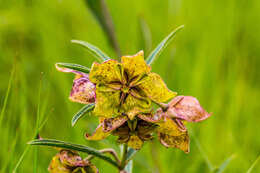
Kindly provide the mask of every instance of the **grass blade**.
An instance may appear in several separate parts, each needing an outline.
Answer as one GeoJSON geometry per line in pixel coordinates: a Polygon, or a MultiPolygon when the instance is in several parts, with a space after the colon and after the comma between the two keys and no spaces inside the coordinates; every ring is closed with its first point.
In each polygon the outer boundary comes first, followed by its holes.
{"type": "Polygon", "coordinates": [[[108,55],[107,55],[98,48],[95,46],[87,42],[79,40],[71,40],[71,42],[82,46],[88,50],[90,54],[91,53],[99,62],[103,62],[109,59],[110,59],[108,55]]]}
{"type": "Polygon", "coordinates": [[[73,70],[85,73],[89,73],[90,71],[90,69],[84,66],[78,64],[66,63],[57,63],[55,64],[56,68],[60,71],[66,72],[70,72],[72,71],[68,71],[71,70],[73,70]],[[70,69],[68,70],[67,71],[66,70],[66,69],[70,69]]]}
{"type": "Polygon", "coordinates": [[[199,141],[195,135],[192,129],[190,129],[190,133],[192,136],[195,142],[198,149],[205,161],[208,167],[211,172],[215,170],[214,167],[210,161],[209,158],[201,145],[199,141]]]}
{"type": "Polygon", "coordinates": [[[87,105],[86,105],[79,110],[73,117],[71,122],[72,126],[74,126],[80,118],[84,117],[82,116],[91,111],[92,111],[95,105],[96,104],[89,104],[87,105]]]}
{"type": "Polygon", "coordinates": [[[215,172],[218,173],[222,173],[233,159],[234,159],[236,155],[234,154],[233,154],[223,162],[215,172]]]}
{"type": "Polygon", "coordinates": [[[50,139],[43,139],[39,140],[34,140],[29,142],[28,144],[33,145],[45,146],[49,146],[61,148],[72,150],[73,150],[86,153],[94,156],[104,160],[105,161],[106,161],[114,166],[118,168],[119,166],[116,161],[112,160],[110,157],[106,156],[97,150],[93,148],[88,147],[83,145],[66,142],[50,139]]]}
{"type": "Polygon", "coordinates": [[[260,156],[258,156],[258,157],[250,167],[247,172],[247,173],[251,173],[251,172],[256,165],[259,160],[260,160],[260,156]]]}
{"type": "Polygon", "coordinates": [[[105,0],[85,0],[85,2],[88,6],[93,15],[99,23],[101,27],[106,35],[111,47],[114,49],[118,57],[122,56],[121,55],[120,46],[119,48],[119,43],[118,43],[114,27],[113,20],[106,3],[105,0]]]}
{"type": "Polygon", "coordinates": [[[30,147],[31,146],[26,146],[26,147],[18,161],[15,166],[12,172],[12,173],[16,173],[18,168],[23,160],[28,151],[29,151],[30,147]]]}
{"type": "Polygon", "coordinates": [[[144,50],[144,52],[150,52],[150,51],[152,47],[152,40],[151,31],[146,21],[141,17],[139,17],[139,40],[140,48],[143,48],[144,50]]]}
{"type": "Polygon", "coordinates": [[[14,66],[11,72],[10,78],[8,84],[7,90],[5,96],[3,105],[0,116],[0,125],[1,127],[3,117],[4,115],[7,104],[7,103],[9,96],[12,84],[12,83],[14,76],[15,68],[14,66]]]}
{"type": "Polygon", "coordinates": [[[150,54],[147,58],[146,61],[148,65],[151,65],[160,54],[167,46],[172,40],[178,31],[179,31],[184,28],[184,25],[182,25],[180,26],[170,33],[164,40],[160,42],[157,46],[150,54]]]}

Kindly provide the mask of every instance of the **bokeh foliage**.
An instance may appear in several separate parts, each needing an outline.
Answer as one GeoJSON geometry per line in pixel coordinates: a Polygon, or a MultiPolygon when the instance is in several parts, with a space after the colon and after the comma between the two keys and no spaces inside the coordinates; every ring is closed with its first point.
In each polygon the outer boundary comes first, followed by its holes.
{"type": "MultiPolygon", "coordinates": [[[[188,128],[192,131],[191,146],[191,151],[188,155],[176,149],[165,149],[156,140],[152,143],[147,143],[134,159],[134,172],[209,172],[209,167],[218,167],[228,158],[234,155],[225,172],[246,172],[260,154],[259,126],[260,122],[259,113],[260,83],[259,69],[260,63],[260,0],[254,0],[249,1],[241,0],[196,1],[190,0],[106,0],[113,18],[119,43],[123,54],[134,54],[141,49],[151,51],[151,46],[144,45],[145,41],[141,37],[142,33],[151,33],[152,39],[147,39],[153,48],[171,31],[178,26],[184,24],[185,28],[175,37],[173,42],[161,55],[153,65],[153,71],[161,75],[168,87],[182,95],[191,95],[197,97],[206,110],[213,112],[213,116],[206,121],[195,124],[188,124],[188,128]],[[140,31],[140,20],[146,24],[140,31]]],[[[112,56],[116,55],[111,48],[100,26],[86,6],[83,0],[18,0],[0,0],[0,96],[1,102],[0,113],[0,134],[1,138],[0,151],[0,172],[11,172],[24,150],[28,141],[32,139],[35,131],[39,90],[41,82],[40,116],[44,119],[50,117],[40,133],[42,137],[58,139],[87,145],[98,148],[109,147],[119,148],[112,137],[101,142],[90,142],[85,140],[83,136],[86,130],[93,131],[97,123],[96,119],[92,117],[84,117],[75,127],[71,127],[71,118],[82,105],[70,102],[68,98],[72,82],[73,75],[57,72],[54,66],[55,62],[65,62],[81,64],[90,67],[94,59],[91,55],[83,49],[70,43],[71,39],[85,40],[97,46],[112,56]],[[4,110],[6,92],[11,78],[10,93],[4,110]]],[[[45,172],[52,156],[57,152],[50,148],[40,148],[37,153],[35,147],[31,147],[20,166],[17,172],[32,172],[35,164],[39,172],[45,172]],[[38,153],[37,160],[34,154],[38,153]]],[[[113,167],[101,161],[93,160],[102,173],[116,171],[113,167]]],[[[260,172],[259,162],[251,172],[260,172]]],[[[146,56],[151,52],[144,52],[146,56]]]]}

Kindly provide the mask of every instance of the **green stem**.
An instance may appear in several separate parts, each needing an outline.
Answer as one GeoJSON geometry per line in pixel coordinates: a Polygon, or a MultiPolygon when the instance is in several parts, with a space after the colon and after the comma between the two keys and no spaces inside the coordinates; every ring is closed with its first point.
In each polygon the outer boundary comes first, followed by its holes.
{"type": "Polygon", "coordinates": [[[124,144],[123,149],[122,159],[121,162],[120,166],[120,170],[124,170],[124,169],[126,165],[127,156],[128,148],[127,144],[124,144]]]}

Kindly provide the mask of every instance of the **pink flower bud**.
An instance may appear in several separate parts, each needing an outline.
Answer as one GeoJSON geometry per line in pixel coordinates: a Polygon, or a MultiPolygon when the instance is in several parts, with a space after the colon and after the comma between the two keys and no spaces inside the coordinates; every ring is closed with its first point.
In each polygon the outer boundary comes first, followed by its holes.
{"type": "Polygon", "coordinates": [[[76,74],[76,78],[74,79],[72,89],[69,97],[71,101],[78,102],[83,104],[87,104],[95,102],[96,95],[95,94],[95,86],[92,82],[91,83],[87,74],[79,73],[81,74],[76,74]]]}
{"type": "Polygon", "coordinates": [[[170,117],[179,119],[184,120],[191,122],[198,122],[206,119],[212,114],[207,113],[201,106],[199,102],[195,97],[189,96],[177,96],[171,101],[170,101],[168,105],[169,107],[166,113],[170,117]]]}

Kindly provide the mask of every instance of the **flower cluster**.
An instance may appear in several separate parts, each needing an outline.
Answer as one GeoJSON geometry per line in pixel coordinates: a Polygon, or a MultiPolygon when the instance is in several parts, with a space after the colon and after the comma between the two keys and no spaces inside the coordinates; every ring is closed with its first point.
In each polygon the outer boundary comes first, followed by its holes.
{"type": "Polygon", "coordinates": [[[86,134],[86,139],[91,140],[100,140],[112,135],[118,136],[117,142],[121,143],[125,143],[129,146],[137,150],[141,148],[144,142],[152,139],[154,133],[157,133],[160,141],[164,146],[179,148],[185,152],[189,152],[189,136],[186,128],[183,123],[184,121],[191,122],[196,122],[204,120],[210,116],[201,106],[196,98],[189,96],[176,96],[176,93],[168,89],[164,82],[158,74],[151,72],[151,67],[147,65],[144,59],[143,51],[131,56],[125,56],[121,57],[121,62],[114,60],[108,60],[102,63],[93,63],[89,74],[87,74],[66,68],[57,67],[58,70],[65,72],[72,72],[76,74],[70,96],[71,101],[85,104],[94,103],[93,115],[98,116],[100,124],[92,135],[86,134]],[[160,106],[156,111],[153,108],[154,103],[160,106]]]}
{"type": "Polygon", "coordinates": [[[83,160],[77,153],[69,150],[61,150],[57,155],[53,157],[48,169],[50,173],[98,173],[98,169],[91,163],[87,160],[83,160]]]}

